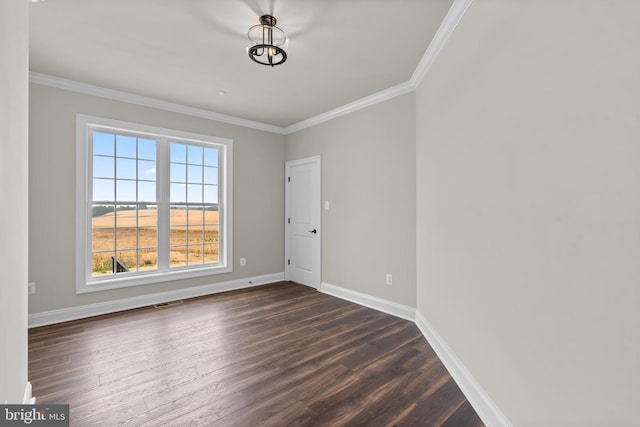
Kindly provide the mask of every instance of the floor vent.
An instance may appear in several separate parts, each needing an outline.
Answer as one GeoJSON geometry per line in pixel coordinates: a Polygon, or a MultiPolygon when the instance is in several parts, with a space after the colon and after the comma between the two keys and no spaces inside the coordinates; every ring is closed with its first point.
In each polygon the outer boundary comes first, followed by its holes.
{"type": "Polygon", "coordinates": [[[152,306],[155,308],[160,308],[181,304],[185,301],[182,300],[177,300],[179,301],[174,301],[170,302],[155,304],[152,306]]]}

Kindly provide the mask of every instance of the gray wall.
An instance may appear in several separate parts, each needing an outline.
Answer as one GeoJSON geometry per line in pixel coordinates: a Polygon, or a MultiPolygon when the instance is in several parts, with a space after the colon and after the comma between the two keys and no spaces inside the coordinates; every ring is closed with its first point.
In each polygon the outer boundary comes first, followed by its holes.
{"type": "Polygon", "coordinates": [[[30,314],[176,289],[280,272],[284,271],[284,136],[102,98],[44,86],[32,84],[30,88],[30,205],[29,224],[30,230],[29,279],[37,283],[37,293],[31,296],[29,303],[30,314]],[[233,139],[234,143],[234,204],[233,208],[234,244],[234,272],[193,279],[75,295],[75,113],[80,113],[233,139]],[[247,259],[247,267],[239,267],[238,260],[241,256],[247,259]]]}
{"type": "Polygon", "coordinates": [[[475,2],[417,92],[417,252],[418,308],[515,426],[638,426],[638,380],[640,376],[640,285],[640,109],[639,2],[630,1],[527,1],[488,0],[475,2]]]}
{"type": "Polygon", "coordinates": [[[415,94],[411,93],[289,135],[286,140],[286,160],[293,160],[316,155],[322,156],[322,199],[330,202],[330,210],[323,210],[322,282],[331,284],[408,306],[415,307],[415,98],[415,94]],[[394,283],[391,287],[385,284],[385,273],[393,274],[394,283]]]}
{"type": "Polygon", "coordinates": [[[28,46],[28,3],[24,1],[1,1],[0,6],[0,90],[0,269],[2,273],[0,277],[0,403],[22,403],[27,381],[27,323],[28,197],[28,46]]]}

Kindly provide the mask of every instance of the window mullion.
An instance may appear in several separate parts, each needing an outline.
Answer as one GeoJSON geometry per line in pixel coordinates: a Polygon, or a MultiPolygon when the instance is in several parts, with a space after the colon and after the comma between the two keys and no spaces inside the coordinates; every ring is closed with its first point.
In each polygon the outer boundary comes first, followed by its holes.
{"type": "Polygon", "coordinates": [[[169,174],[170,168],[169,143],[167,138],[159,138],[158,151],[157,172],[156,176],[157,182],[158,218],[158,270],[164,270],[169,268],[170,255],[169,254],[170,230],[170,210],[169,201],[170,179],[169,174]]]}

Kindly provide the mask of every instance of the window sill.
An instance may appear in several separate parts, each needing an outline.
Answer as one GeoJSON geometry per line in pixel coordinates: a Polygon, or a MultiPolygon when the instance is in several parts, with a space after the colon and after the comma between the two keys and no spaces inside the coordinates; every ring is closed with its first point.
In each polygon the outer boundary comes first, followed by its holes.
{"type": "Polygon", "coordinates": [[[198,277],[228,273],[233,271],[232,267],[224,265],[220,266],[164,271],[157,271],[141,274],[134,274],[123,277],[113,277],[88,281],[87,283],[78,283],[76,290],[76,294],[87,293],[115,289],[144,285],[154,284],[163,282],[187,279],[198,277]]]}

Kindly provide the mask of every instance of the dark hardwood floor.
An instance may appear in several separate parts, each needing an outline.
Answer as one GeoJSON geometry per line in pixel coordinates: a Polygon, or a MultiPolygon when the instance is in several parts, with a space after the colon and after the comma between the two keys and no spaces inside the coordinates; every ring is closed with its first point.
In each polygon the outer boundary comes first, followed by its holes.
{"type": "Polygon", "coordinates": [[[183,303],[156,308],[150,307],[60,324],[31,329],[29,335],[29,377],[38,403],[69,403],[72,426],[144,425],[149,426],[465,426],[475,427],[483,424],[415,325],[407,321],[320,293],[313,289],[290,282],[280,283],[187,300],[183,303]]]}

